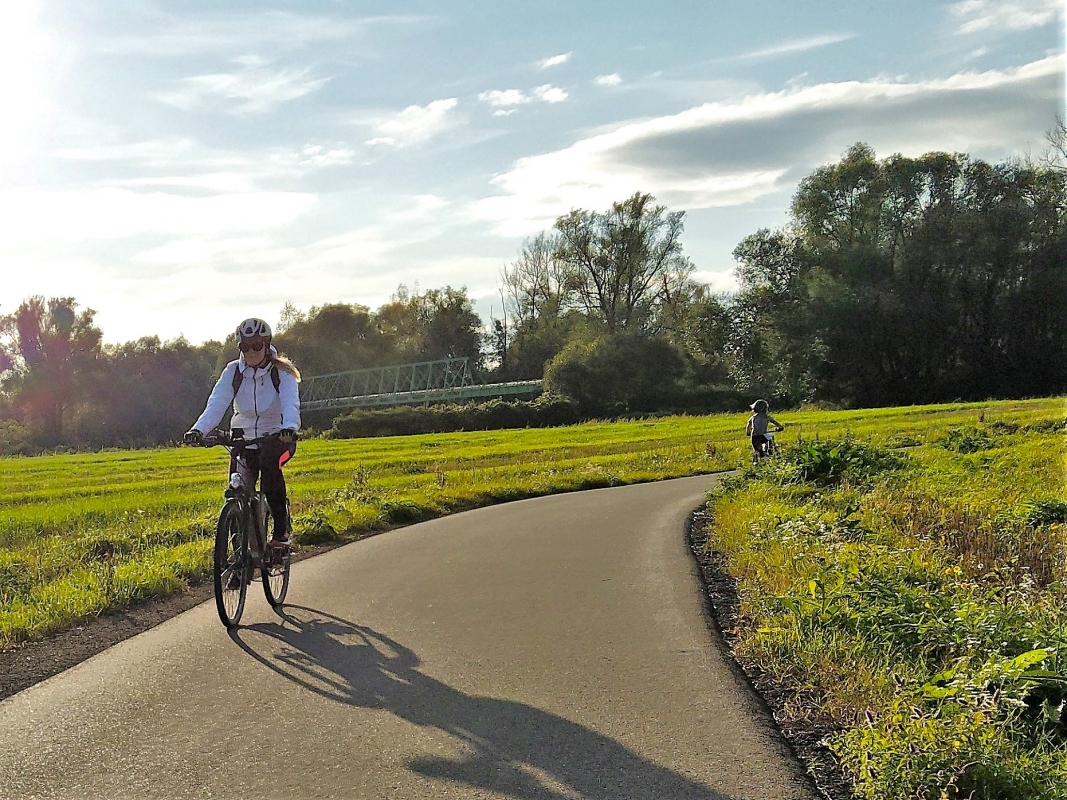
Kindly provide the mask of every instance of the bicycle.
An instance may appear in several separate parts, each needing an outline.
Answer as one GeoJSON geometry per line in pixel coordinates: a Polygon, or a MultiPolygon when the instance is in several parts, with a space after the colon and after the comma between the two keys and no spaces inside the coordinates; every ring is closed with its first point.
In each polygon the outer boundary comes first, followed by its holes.
{"type": "Polygon", "coordinates": [[[752,459],[753,466],[757,466],[761,459],[773,456],[775,449],[774,435],[782,430],[782,427],[774,431],[768,430],[764,435],[765,441],[759,450],[753,450],[752,459]]]}
{"type": "MultiPolygon", "coordinates": [[[[247,589],[258,568],[267,602],[276,610],[283,604],[289,587],[292,549],[269,547],[274,523],[266,498],[260,490],[246,486],[241,473],[236,471],[231,474],[216,529],[213,571],[216,606],[221,621],[228,629],[237,626],[244,611],[247,589]]],[[[245,440],[241,429],[237,428],[229,432],[217,431],[203,437],[202,446],[223,446],[234,459],[252,445],[259,444],[272,437],[245,440]]]]}

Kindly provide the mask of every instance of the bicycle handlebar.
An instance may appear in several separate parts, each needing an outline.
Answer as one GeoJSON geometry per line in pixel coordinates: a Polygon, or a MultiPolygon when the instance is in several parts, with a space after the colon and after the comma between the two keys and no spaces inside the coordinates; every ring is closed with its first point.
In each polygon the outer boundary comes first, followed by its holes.
{"type": "Polygon", "coordinates": [[[226,431],[220,431],[215,435],[208,434],[203,436],[201,446],[208,447],[216,446],[233,447],[245,447],[260,444],[270,439],[278,438],[279,434],[269,434],[261,437],[250,439],[241,438],[235,439],[226,431]]]}

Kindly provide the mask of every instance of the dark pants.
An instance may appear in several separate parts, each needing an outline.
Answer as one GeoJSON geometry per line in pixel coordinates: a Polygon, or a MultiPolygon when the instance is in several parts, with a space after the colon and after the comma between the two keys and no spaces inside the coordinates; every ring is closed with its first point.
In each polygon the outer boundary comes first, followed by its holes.
{"type": "MultiPolygon", "coordinates": [[[[296,443],[285,444],[273,436],[259,444],[259,449],[248,449],[240,452],[240,458],[251,482],[249,486],[254,487],[258,477],[263,493],[271,510],[275,525],[275,535],[290,531],[285,480],[281,467],[296,453],[296,443]]],[[[231,473],[237,470],[236,458],[231,458],[231,473]]]]}
{"type": "Polygon", "coordinates": [[[763,435],[751,435],[751,441],[753,450],[758,453],[763,453],[767,438],[763,435]]]}

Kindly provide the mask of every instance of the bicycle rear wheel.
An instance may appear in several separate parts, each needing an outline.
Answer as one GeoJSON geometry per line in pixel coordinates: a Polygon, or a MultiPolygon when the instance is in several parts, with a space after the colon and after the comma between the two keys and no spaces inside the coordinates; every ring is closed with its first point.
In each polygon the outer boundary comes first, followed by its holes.
{"type": "Polygon", "coordinates": [[[250,561],[248,557],[248,545],[243,510],[238,502],[231,501],[224,506],[217,525],[214,555],[214,585],[217,610],[221,621],[228,628],[233,628],[238,624],[244,609],[250,573],[250,561]]]}
{"type": "Polygon", "coordinates": [[[291,553],[290,549],[276,550],[269,543],[273,535],[274,521],[268,513],[264,539],[266,546],[262,561],[261,573],[265,597],[273,609],[282,605],[287,593],[290,579],[291,553]]]}

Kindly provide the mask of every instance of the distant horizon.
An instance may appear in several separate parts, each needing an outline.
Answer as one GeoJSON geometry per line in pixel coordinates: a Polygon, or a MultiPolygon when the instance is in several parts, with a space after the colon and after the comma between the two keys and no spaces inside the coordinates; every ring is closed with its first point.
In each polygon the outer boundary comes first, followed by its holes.
{"type": "Polygon", "coordinates": [[[701,281],[718,290],[733,287],[731,250],[758,228],[783,226],[798,180],[863,140],[881,157],[944,150],[998,162],[1038,154],[1065,101],[1064,10],[1061,0],[982,0],[876,3],[861,7],[779,2],[719,10],[680,2],[616,4],[610,14],[574,3],[435,4],[431,2],[331,4],[191,2],[176,10],[152,0],[134,0],[120,7],[19,3],[0,9],[0,99],[9,122],[0,133],[0,273],[0,315],[32,295],[70,296],[93,310],[107,344],[119,344],[150,336],[199,344],[221,339],[247,315],[275,322],[287,300],[303,311],[335,301],[379,308],[401,284],[421,289],[465,286],[483,322],[499,315],[498,274],[518,254],[523,240],[574,207],[600,211],[640,190],[688,216],[683,242],[701,281]]]}

